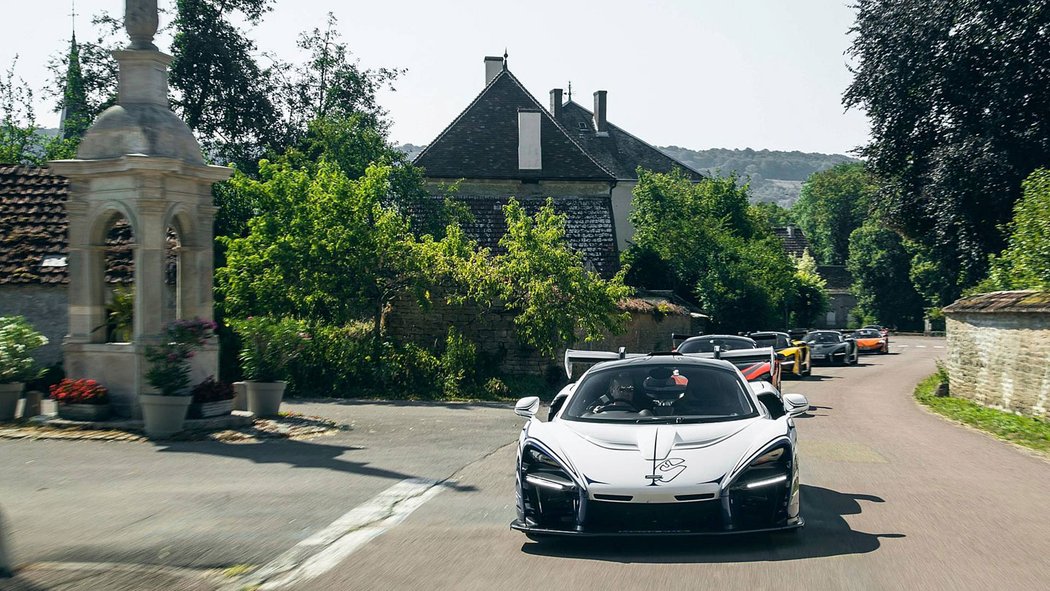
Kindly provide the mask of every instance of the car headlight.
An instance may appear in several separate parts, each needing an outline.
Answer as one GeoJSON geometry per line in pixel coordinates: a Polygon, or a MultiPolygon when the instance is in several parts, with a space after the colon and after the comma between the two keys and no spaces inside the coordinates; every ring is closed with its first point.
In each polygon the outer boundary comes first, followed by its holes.
{"type": "Polygon", "coordinates": [[[539,464],[558,469],[562,467],[554,460],[546,454],[539,451],[533,448],[529,448],[527,454],[526,454],[530,462],[539,464]]]}
{"type": "Polygon", "coordinates": [[[784,448],[780,447],[764,454],[755,459],[750,465],[755,466],[775,461],[781,457],[784,452],[784,448]]]}

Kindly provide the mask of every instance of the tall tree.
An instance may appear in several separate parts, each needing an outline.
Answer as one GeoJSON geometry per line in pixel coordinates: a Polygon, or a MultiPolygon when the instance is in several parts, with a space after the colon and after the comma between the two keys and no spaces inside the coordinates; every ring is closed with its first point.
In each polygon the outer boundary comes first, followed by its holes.
{"type": "Polygon", "coordinates": [[[924,301],[913,285],[911,274],[913,256],[897,234],[873,222],[869,222],[853,231],[849,237],[849,255],[847,267],[854,279],[852,290],[858,301],[858,314],[864,322],[885,324],[902,329],[916,330],[922,328],[924,313],[924,301]]]}
{"type": "Polygon", "coordinates": [[[100,13],[92,17],[92,26],[97,35],[94,40],[78,42],[74,33],[69,51],[57,52],[49,60],[50,81],[44,93],[56,100],[56,110],[64,113],[66,119],[74,125],[68,138],[80,137],[97,115],[117,101],[118,66],[110,53],[120,47],[122,27],[122,22],[106,13],[100,13]]]}
{"type": "Polygon", "coordinates": [[[71,40],[63,97],[61,105],[62,112],[61,119],[61,130],[63,139],[76,139],[81,137],[91,123],[90,115],[88,111],[84,79],[81,68],[79,56],[80,52],[74,31],[71,40]]]}
{"type": "Polygon", "coordinates": [[[38,134],[33,106],[33,93],[24,80],[16,76],[17,55],[9,67],[0,78],[0,163],[13,164],[40,164],[42,160],[42,140],[38,134]]]}
{"type": "Polygon", "coordinates": [[[922,246],[922,268],[916,270],[928,297],[940,304],[948,303],[985,274],[988,255],[1006,246],[999,226],[1008,221],[1012,205],[1020,195],[1020,181],[1038,167],[1050,164],[1050,2],[1025,0],[858,0],[855,40],[848,54],[855,60],[854,79],[844,96],[845,106],[863,108],[871,121],[872,141],[861,151],[882,184],[875,201],[889,225],[922,246]]]}
{"type": "Polygon", "coordinates": [[[1050,290],[1050,170],[1040,169],[1028,177],[1023,184],[1023,196],[1014,207],[1014,216],[1009,225],[1008,247],[1000,255],[992,257],[990,278],[979,286],[982,291],[1013,289],[1031,289],[1050,290]]]}
{"type": "Polygon", "coordinates": [[[813,254],[822,265],[844,265],[849,253],[849,237],[851,232],[862,224],[868,216],[871,197],[877,187],[865,168],[864,163],[857,162],[839,164],[828,170],[812,174],[803,185],[799,199],[791,210],[813,248],[813,254]]]}

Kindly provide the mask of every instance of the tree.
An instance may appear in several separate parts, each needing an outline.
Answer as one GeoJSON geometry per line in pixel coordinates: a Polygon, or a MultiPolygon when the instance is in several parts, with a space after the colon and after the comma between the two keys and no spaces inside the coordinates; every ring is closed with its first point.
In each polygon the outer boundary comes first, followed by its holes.
{"type": "Polygon", "coordinates": [[[680,295],[696,303],[713,317],[716,326],[723,330],[736,331],[786,322],[787,305],[793,288],[792,272],[794,267],[779,241],[748,203],[748,188],[738,186],[736,177],[713,177],[694,183],[679,172],[662,174],[639,170],[639,183],[634,190],[634,209],[631,220],[636,229],[634,244],[623,259],[634,266],[629,281],[639,287],[673,289],[680,295]]]}
{"type": "Polygon", "coordinates": [[[508,232],[498,242],[503,252],[492,259],[487,273],[476,278],[478,287],[473,290],[474,297],[483,301],[492,297],[518,314],[514,317],[518,340],[550,355],[558,348],[570,345],[581,335],[587,340],[595,340],[610,332],[621,333],[628,316],[617,310],[617,303],[631,294],[631,290],[623,284],[623,270],[608,281],[584,267],[582,255],[569,247],[565,237],[565,216],[557,214],[550,199],[534,216],[529,216],[516,200],[512,199],[504,208],[508,232]]]}
{"type": "Polygon", "coordinates": [[[761,202],[753,204],[755,211],[762,217],[769,226],[776,227],[792,226],[797,224],[793,211],[785,208],[773,202],[761,202]]]}
{"type": "Polygon", "coordinates": [[[794,275],[795,285],[795,294],[792,299],[789,322],[791,326],[813,326],[826,311],[829,303],[829,297],[825,280],[817,272],[817,263],[807,249],[796,261],[796,267],[794,275]]]}
{"type": "Polygon", "coordinates": [[[866,170],[864,163],[842,163],[826,171],[814,173],[803,185],[799,199],[791,210],[813,248],[814,255],[821,264],[832,265],[843,265],[848,257],[850,233],[862,224],[868,216],[871,197],[877,187],[866,170]]]}
{"type": "Polygon", "coordinates": [[[1023,196],[1014,207],[1014,216],[1008,227],[1009,231],[1008,246],[1000,255],[992,257],[990,277],[978,286],[979,291],[1022,289],[1050,290],[1050,170],[1038,169],[1023,182],[1023,196]]]}
{"type": "Polygon", "coordinates": [[[116,103],[117,97],[118,65],[110,53],[120,48],[120,40],[123,29],[122,21],[103,12],[94,16],[91,22],[98,35],[94,41],[77,42],[74,34],[69,51],[58,52],[50,57],[47,67],[51,74],[50,82],[45,89],[45,94],[56,100],[56,111],[64,111],[66,120],[73,126],[67,139],[82,136],[90,124],[102,111],[116,103]]]}
{"type": "Polygon", "coordinates": [[[854,279],[852,290],[858,301],[857,314],[867,323],[879,323],[903,329],[917,330],[923,328],[924,300],[914,286],[911,277],[913,256],[898,234],[873,222],[869,222],[853,231],[849,237],[849,255],[847,267],[854,279]]]}
{"type": "Polygon", "coordinates": [[[930,300],[939,305],[952,301],[966,288],[984,276],[990,254],[1006,246],[1000,227],[1007,222],[1014,202],[1020,197],[1020,181],[1038,167],[1050,165],[1050,37],[1046,33],[1050,20],[1050,3],[1016,0],[858,0],[854,42],[848,54],[855,60],[854,80],[843,97],[845,106],[863,108],[871,121],[872,141],[861,150],[881,186],[875,197],[875,205],[890,226],[921,246],[921,267],[912,272],[930,300]]]}
{"type": "Polygon", "coordinates": [[[32,91],[21,78],[16,78],[15,71],[17,60],[17,55],[0,80],[0,163],[21,164],[40,164],[42,160],[41,147],[41,140],[38,135],[34,112],[32,107],[33,99],[32,91]]]}

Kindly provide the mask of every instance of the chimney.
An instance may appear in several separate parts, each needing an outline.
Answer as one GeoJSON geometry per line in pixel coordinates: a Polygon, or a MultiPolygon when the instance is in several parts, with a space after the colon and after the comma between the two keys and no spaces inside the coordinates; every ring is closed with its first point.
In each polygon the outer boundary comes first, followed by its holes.
{"type": "Polygon", "coordinates": [[[562,98],[563,90],[559,88],[555,88],[550,91],[550,111],[556,120],[560,118],[562,103],[562,98]]]}
{"type": "Polygon", "coordinates": [[[503,70],[504,59],[499,56],[487,56],[484,58],[485,68],[485,84],[486,86],[491,83],[494,78],[503,70]]]}
{"type": "Polygon", "coordinates": [[[594,91],[594,121],[597,133],[603,133],[607,132],[607,90],[594,91]]]}
{"type": "Polygon", "coordinates": [[[541,144],[541,113],[537,110],[523,110],[518,111],[518,157],[520,170],[542,170],[541,144]]]}

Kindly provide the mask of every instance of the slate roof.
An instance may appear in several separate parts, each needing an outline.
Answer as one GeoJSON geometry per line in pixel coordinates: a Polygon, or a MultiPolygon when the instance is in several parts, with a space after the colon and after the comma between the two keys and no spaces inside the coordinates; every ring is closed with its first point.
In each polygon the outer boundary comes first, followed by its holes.
{"type": "MultiPolygon", "coordinates": [[[[585,264],[589,264],[604,278],[611,278],[620,269],[613,226],[610,200],[606,197],[563,196],[553,197],[553,204],[557,213],[566,215],[566,239],[569,245],[583,255],[585,264]]],[[[468,207],[474,219],[471,223],[463,223],[462,227],[467,235],[478,241],[481,246],[490,248],[495,252],[499,251],[498,243],[507,230],[503,209],[510,197],[474,196],[458,194],[454,198],[468,207]]],[[[546,198],[530,197],[517,197],[518,201],[529,215],[535,215],[546,202],[546,198]]]]}
{"type": "Polygon", "coordinates": [[[64,204],[68,196],[68,182],[65,178],[53,175],[44,168],[0,164],[0,284],[59,284],[67,282],[66,266],[41,267],[45,257],[55,255],[63,257],[67,256],[67,218],[64,204]]]}
{"type": "Polygon", "coordinates": [[[426,169],[426,177],[458,179],[582,180],[615,181],[615,176],[586,152],[505,67],[451,124],[415,158],[414,164],[426,169]],[[518,110],[540,111],[541,115],[541,148],[542,168],[538,170],[519,170],[518,165],[518,110]]]}
{"type": "Polygon", "coordinates": [[[826,282],[827,287],[829,291],[848,291],[852,287],[853,281],[853,277],[846,267],[841,265],[818,265],[817,272],[826,282]]]}
{"type": "Polygon", "coordinates": [[[1030,290],[1022,290],[1018,291],[1002,291],[980,294],[960,299],[943,309],[944,313],[950,314],[957,313],[1008,313],[1015,312],[1038,313],[1050,313],[1050,292],[1030,290]]]}
{"type": "Polygon", "coordinates": [[[614,174],[618,180],[637,180],[637,167],[661,173],[667,173],[676,168],[682,169],[691,180],[698,181],[704,178],[703,174],[665,154],[651,145],[607,121],[607,135],[598,135],[593,122],[593,113],[572,101],[562,104],[558,118],[562,126],[591,156],[614,174]]]}
{"type": "Polygon", "coordinates": [[[801,229],[797,227],[775,227],[773,230],[774,234],[780,239],[786,252],[790,255],[796,257],[801,257],[805,250],[811,247],[801,229]]]}

